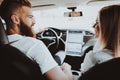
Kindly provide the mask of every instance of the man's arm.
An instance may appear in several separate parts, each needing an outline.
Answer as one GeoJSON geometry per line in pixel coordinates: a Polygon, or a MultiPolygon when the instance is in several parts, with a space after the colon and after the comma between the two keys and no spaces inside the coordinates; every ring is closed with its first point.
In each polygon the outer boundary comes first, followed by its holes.
{"type": "Polygon", "coordinates": [[[47,80],[72,80],[72,76],[71,67],[70,65],[66,63],[60,66],[58,66],[58,65],[54,59],[53,58],[51,54],[47,48],[42,41],[34,39],[35,38],[31,38],[33,39],[31,43],[33,44],[32,46],[27,53],[27,55],[34,59],[39,65],[42,73],[43,74],[49,79],[47,80]],[[33,42],[35,43],[32,43],[33,42]]]}

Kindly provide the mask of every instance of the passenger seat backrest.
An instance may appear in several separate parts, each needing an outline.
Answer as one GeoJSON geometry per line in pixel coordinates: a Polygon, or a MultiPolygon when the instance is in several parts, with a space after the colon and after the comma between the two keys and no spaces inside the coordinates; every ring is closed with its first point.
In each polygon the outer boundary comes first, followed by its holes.
{"type": "Polygon", "coordinates": [[[120,80],[120,58],[117,58],[110,60],[106,62],[99,64],[93,67],[86,72],[81,76],[79,80],[120,80]]]}

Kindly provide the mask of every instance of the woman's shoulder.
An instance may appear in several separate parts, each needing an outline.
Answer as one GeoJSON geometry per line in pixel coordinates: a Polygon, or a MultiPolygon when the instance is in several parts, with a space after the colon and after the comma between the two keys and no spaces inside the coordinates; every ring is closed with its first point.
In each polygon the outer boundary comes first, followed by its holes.
{"type": "Polygon", "coordinates": [[[99,63],[101,63],[108,60],[113,58],[112,53],[112,51],[108,49],[105,49],[95,52],[94,57],[97,61],[99,63]]]}
{"type": "Polygon", "coordinates": [[[111,50],[107,49],[102,49],[102,50],[94,52],[95,51],[92,51],[96,54],[94,55],[111,55],[112,57],[112,53],[113,54],[111,50]]]}

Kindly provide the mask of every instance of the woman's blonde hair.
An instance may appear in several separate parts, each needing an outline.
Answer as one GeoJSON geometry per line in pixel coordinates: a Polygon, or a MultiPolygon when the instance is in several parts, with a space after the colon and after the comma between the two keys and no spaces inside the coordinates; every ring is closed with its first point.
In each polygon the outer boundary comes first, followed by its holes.
{"type": "Polygon", "coordinates": [[[120,28],[120,5],[112,5],[104,7],[100,10],[98,18],[99,32],[99,36],[100,42],[102,46],[102,49],[106,48],[112,50],[114,54],[113,55],[114,57],[118,57],[119,50],[120,48],[119,49],[120,45],[120,30],[119,32],[120,28]]]}

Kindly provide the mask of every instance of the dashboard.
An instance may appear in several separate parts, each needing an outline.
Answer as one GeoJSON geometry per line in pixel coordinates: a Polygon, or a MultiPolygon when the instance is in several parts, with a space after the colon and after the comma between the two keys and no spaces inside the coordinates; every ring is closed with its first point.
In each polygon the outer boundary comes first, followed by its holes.
{"type": "Polygon", "coordinates": [[[44,31],[46,32],[38,33],[37,35],[37,39],[38,39],[42,40],[51,52],[53,52],[54,55],[57,51],[63,50],[65,51],[67,55],[77,56],[81,56],[83,55],[82,52],[82,48],[85,43],[90,39],[92,38],[94,34],[90,31],[85,30],[73,29],[75,30],[70,29],[66,29],[62,30],[50,27],[49,26],[48,30],[44,31]],[[54,47],[50,48],[49,49],[49,45],[50,47],[53,46],[54,44],[54,47]],[[56,51],[55,49],[56,47],[56,51]]]}

